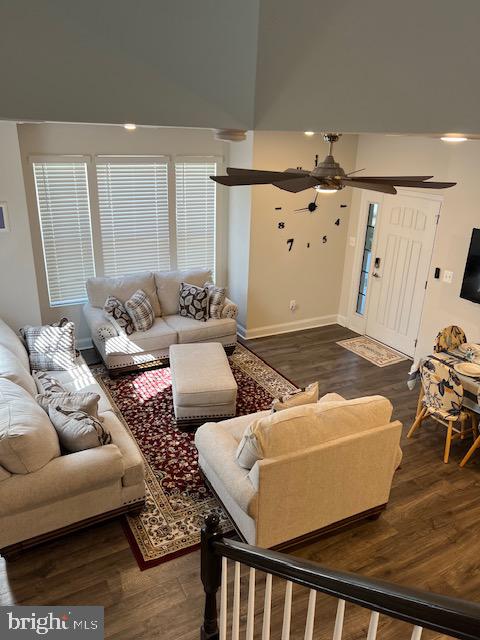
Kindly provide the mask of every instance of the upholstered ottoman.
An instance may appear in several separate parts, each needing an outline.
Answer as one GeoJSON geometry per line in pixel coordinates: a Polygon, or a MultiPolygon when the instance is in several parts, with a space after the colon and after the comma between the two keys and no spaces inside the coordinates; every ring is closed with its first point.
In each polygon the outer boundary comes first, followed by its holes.
{"type": "Polygon", "coordinates": [[[175,344],[170,346],[169,351],[172,385],[174,411],[178,426],[182,427],[197,426],[206,421],[235,416],[236,410],[237,385],[231,370],[223,345],[219,343],[203,343],[175,344]]]}

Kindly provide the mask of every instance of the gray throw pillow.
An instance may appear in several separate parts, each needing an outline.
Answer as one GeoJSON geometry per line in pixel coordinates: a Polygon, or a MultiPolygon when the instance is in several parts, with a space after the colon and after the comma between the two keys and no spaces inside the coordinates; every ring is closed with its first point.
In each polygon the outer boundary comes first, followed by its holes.
{"type": "Polygon", "coordinates": [[[209,318],[220,319],[221,317],[221,313],[225,305],[226,297],[226,288],[217,287],[212,283],[206,283],[209,293],[209,318]]]}
{"type": "Polygon", "coordinates": [[[133,295],[130,299],[125,302],[125,308],[132,321],[136,331],[146,331],[153,326],[155,319],[155,315],[149,299],[147,295],[143,290],[139,289],[133,295]]]}
{"type": "Polygon", "coordinates": [[[63,450],[68,453],[73,453],[112,443],[111,436],[99,420],[81,411],[72,411],[48,406],[48,413],[51,421],[57,433],[60,444],[63,450]]]}
{"type": "Polygon", "coordinates": [[[32,376],[36,384],[38,393],[40,394],[49,393],[61,393],[66,391],[65,387],[57,380],[49,375],[43,371],[32,371],[32,376]]]}
{"type": "Polygon", "coordinates": [[[249,425],[245,431],[243,436],[239,443],[236,453],[236,462],[243,468],[250,470],[259,459],[263,459],[263,455],[258,443],[256,436],[251,431],[251,425],[249,425]]]}
{"type": "Polygon", "coordinates": [[[62,318],[61,326],[26,326],[21,331],[26,343],[29,354],[30,365],[32,369],[44,371],[49,370],[67,370],[75,367],[76,354],[75,345],[75,326],[73,322],[65,322],[62,318]]]}
{"type": "Polygon", "coordinates": [[[120,300],[113,296],[109,296],[106,300],[103,309],[108,320],[112,323],[119,334],[125,333],[127,335],[131,335],[135,330],[133,322],[124,305],[120,300]]]}
{"type": "Polygon", "coordinates": [[[179,303],[179,316],[188,317],[201,321],[208,321],[208,302],[209,296],[208,287],[200,287],[182,282],[180,286],[179,303]]]}
{"type": "Polygon", "coordinates": [[[40,394],[35,397],[38,403],[48,414],[48,409],[52,406],[60,410],[73,411],[81,411],[101,421],[104,420],[98,414],[98,404],[100,399],[99,395],[93,392],[71,392],[66,391],[62,392],[40,394]]]}

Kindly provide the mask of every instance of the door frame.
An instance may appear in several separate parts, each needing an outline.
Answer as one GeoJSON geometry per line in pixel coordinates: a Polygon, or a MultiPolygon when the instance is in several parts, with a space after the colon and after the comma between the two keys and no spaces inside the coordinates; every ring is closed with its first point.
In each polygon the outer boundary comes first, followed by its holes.
{"type": "MultiPolygon", "coordinates": [[[[372,255],[374,255],[377,247],[379,229],[381,224],[384,199],[384,194],[372,191],[365,190],[361,192],[360,209],[355,230],[355,238],[356,238],[348,298],[348,314],[346,319],[348,328],[362,335],[366,335],[366,330],[371,288],[369,282],[365,304],[365,312],[363,316],[356,312],[356,306],[361,274],[366,229],[368,217],[369,204],[378,204],[377,225],[376,223],[372,247],[372,255]]],[[[442,195],[435,193],[425,193],[425,191],[416,191],[412,189],[403,189],[397,188],[398,195],[411,196],[439,202],[439,212],[436,225],[434,226],[432,248],[429,260],[429,272],[427,285],[431,276],[433,250],[434,250],[438,225],[444,199],[442,195]]],[[[418,331],[420,328],[425,302],[426,288],[422,302],[422,309],[418,331]]]]}

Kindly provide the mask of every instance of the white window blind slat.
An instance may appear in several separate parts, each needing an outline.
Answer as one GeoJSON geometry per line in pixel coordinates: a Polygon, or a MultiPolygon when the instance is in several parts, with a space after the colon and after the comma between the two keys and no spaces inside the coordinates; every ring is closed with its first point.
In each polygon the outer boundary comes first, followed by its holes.
{"type": "Polygon", "coordinates": [[[51,162],[34,162],[33,167],[45,265],[50,306],[58,306],[81,303],[86,300],[85,280],[95,275],[90,218],[90,209],[86,162],[59,163],[51,162]]]}
{"type": "Polygon", "coordinates": [[[208,176],[216,174],[216,162],[177,162],[175,166],[176,194],[176,226],[177,248],[177,264],[180,269],[203,267],[211,269],[215,273],[216,198],[216,185],[208,176]]]}
{"type": "Polygon", "coordinates": [[[98,194],[104,268],[104,274],[109,276],[146,270],[170,270],[169,216],[168,211],[168,166],[166,162],[129,163],[126,159],[125,163],[97,162],[98,194]]]}

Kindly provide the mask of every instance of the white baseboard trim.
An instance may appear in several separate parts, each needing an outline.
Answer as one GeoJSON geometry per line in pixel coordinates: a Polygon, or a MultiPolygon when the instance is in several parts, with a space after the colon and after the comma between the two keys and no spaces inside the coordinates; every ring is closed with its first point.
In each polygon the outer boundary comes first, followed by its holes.
{"type": "Polygon", "coordinates": [[[304,330],[335,324],[343,324],[339,320],[344,320],[343,316],[339,316],[336,314],[329,315],[294,321],[291,322],[265,326],[247,330],[241,325],[237,323],[237,330],[240,337],[244,339],[254,339],[274,335],[304,330]]]}
{"type": "Polygon", "coordinates": [[[77,349],[81,350],[91,348],[93,347],[93,343],[91,338],[83,338],[81,339],[77,339],[76,342],[77,349]]]}
{"type": "Polygon", "coordinates": [[[338,315],[337,318],[337,323],[342,326],[345,327],[347,327],[347,317],[343,315],[338,315]]]}

